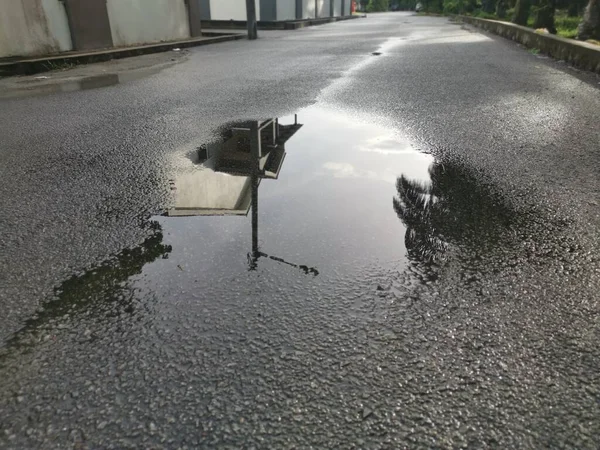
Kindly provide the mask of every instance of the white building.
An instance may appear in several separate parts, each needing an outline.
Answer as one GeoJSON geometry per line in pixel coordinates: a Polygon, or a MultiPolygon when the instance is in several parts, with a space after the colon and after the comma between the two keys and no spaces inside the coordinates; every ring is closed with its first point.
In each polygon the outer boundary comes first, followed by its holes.
{"type": "MultiPolygon", "coordinates": [[[[271,21],[285,21],[346,16],[351,15],[351,0],[255,0],[257,20],[266,22],[271,21]]],[[[201,20],[223,20],[246,21],[246,0],[200,0],[201,20]]]]}

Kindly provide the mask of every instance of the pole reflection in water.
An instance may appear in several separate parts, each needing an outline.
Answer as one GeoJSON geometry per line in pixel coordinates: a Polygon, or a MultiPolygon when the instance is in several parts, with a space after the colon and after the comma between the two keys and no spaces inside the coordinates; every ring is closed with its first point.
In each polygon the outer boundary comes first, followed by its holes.
{"type": "Polygon", "coordinates": [[[176,192],[175,206],[168,211],[167,215],[173,217],[240,215],[247,216],[251,206],[252,250],[248,255],[249,269],[255,271],[259,258],[264,257],[299,269],[307,274],[318,275],[318,269],[289,262],[281,258],[268,255],[260,251],[258,241],[258,210],[259,206],[258,191],[262,179],[278,179],[286,155],[285,144],[302,126],[296,116],[293,124],[283,125],[275,118],[259,121],[248,121],[232,123],[222,130],[222,142],[214,143],[200,147],[193,159],[197,165],[196,170],[184,174],[175,181],[173,188],[176,192]]]}

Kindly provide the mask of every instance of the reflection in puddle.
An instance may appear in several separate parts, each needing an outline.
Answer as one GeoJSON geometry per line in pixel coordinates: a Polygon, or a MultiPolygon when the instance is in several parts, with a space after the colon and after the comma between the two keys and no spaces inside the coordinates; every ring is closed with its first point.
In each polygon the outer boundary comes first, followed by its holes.
{"type": "MultiPolygon", "coordinates": [[[[115,317],[134,314],[138,308],[143,306],[136,297],[136,289],[131,277],[141,274],[144,266],[161,258],[166,259],[172,250],[172,246],[163,244],[163,235],[161,227],[157,222],[150,222],[149,230],[152,234],[139,246],[123,251],[81,274],[68,279],[55,289],[55,299],[45,304],[42,310],[25,322],[24,326],[7,343],[7,347],[12,348],[27,345],[27,336],[45,328],[53,320],[58,319],[62,321],[77,319],[79,315],[94,316],[100,321],[107,317],[115,317]]],[[[0,363],[5,353],[0,352],[0,363]]]]}
{"type": "Polygon", "coordinates": [[[148,301],[139,289],[162,290],[169,299],[176,290],[216,289],[223,300],[238,295],[231,286],[235,280],[250,280],[262,292],[300,289],[304,296],[307,285],[298,280],[298,272],[318,277],[310,284],[314,297],[327,285],[337,289],[340,278],[369,286],[376,275],[402,272],[410,265],[420,282],[436,279],[430,271],[450,248],[463,248],[471,255],[494,251],[520,219],[502,200],[465,167],[448,161],[441,162],[415,148],[411,142],[376,119],[313,106],[287,118],[229,123],[220,130],[221,139],[198,148],[191,158],[184,158],[185,169],[173,182],[174,206],[154,224],[154,234],[138,248],[126,250],[89,271],[65,281],[56,292],[57,299],[29,321],[11,342],[11,348],[24,344],[33,331],[58,321],[68,322],[80,312],[103,317],[129,316],[148,301]],[[143,272],[146,278],[142,281],[135,276],[143,272]],[[169,262],[156,262],[169,255],[169,262]],[[169,244],[163,244],[163,232],[169,244]]]}
{"type": "Polygon", "coordinates": [[[398,196],[393,199],[394,210],[407,228],[405,242],[409,255],[427,261],[434,261],[443,255],[447,247],[443,234],[436,226],[436,220],[441,210],[437,207],[439,200],[435,193],[431,182],[426,183],[421,181],[411,180],[401,174],[397,181],[398,196]]]}
{"type": "Polygon", "coordinates": [[[198,148],[191,160],[198,166],[191,171],[180,175],[171,187],[175,192],[175,205],[166,215],[173,217],[235,215],[246,215],[252,205],[252,252],[248,255],[249,269],[256,269],[258,260],[262,257],[300,269],[307,274],[318,275],[318,269],[301,264],[296,264],[279,257],[269,255],[259,250],[258,239],[258,192],[261,179],[278,179],[286,154],[285,143],[302,128],[295,115],[293,124],[280,124],[277,118],[260,121],[248,121],[232,123],[223,128],[221,142],[212,143],[198,148]]]}
{"type": "Polygon", "coordinates": [[[406,137],[378,118],[315,106],[299,111],[300,125],[294,116],[264,121],[230,123],[220,131],[221,141],[201,147],[195,154],[193,164],[186,160],[186,169],[174,182],[175,206],[167,212],[169,216],[201,216],[190,219],[168,220],[162,222],[174,246],[187,248],[185,264],[216,266],[210,270],[221,272],[229,270],[251,250],[250,267],[256,267],[257,256],[265,256],[264,251],[284,257],[282,262],[302,261],[298,268],[318,267],[321,274],[328,272],[347,273],[366,266],[397,270],[416,264],[428,272],[447,254],[449,248],[467,248],[476,252],[485,251],[498,242],[501,234],[514,222],[514,213],[475,176],[462,166],[452,161],[436,161],[431,155],[422,152],[406,137]],[[260,136],[254,139],[260,149],[252,159],[251,129],[260,129],[260,136]],[[246,237],[247,217],[252,207],[251,237],[246,237]],[[275,182],[260,183],[266,179],[279,179],[275,182]],[[260,209],[260,234],[257,228],[260,209]]]}
{"type": "Polygon", "coordinates": [[[396,181],[397,194],[393,202],[395,212],[407,228],[405,240],[407,251],[410,258],[417,261],[427,263],[442,259],[449,245],[473,249],[477,252],[489,252],[500,243],[502,234],[519,220],[518,216],[500,199],[464,167],[452,162],[441,163],[437,162],[429,167],[429,181],[415,180],[402,175],[396,181]]]}
{"type": "Polygon", "coordinates": [[[174,205],[166,214],[171,217],[197,216],[193,225],[187,218],[184,222],[166,221],[162,223],[176,241],[182,237],[181,227],[202,229],[203,239],[187,240],[183,246],[193,246],[201,254],[213,253],[218,241],[224,241],[221,254],[233,243],[218,228],[237,228],[240,219],[225,219],[230,216],[246,217],[251,210],[252,249],[249,262],[254,269],[259,258],[268,256],[262,248],[279,255],[294,255],[284,258],[270,256],[271,260],[290,265],[315,276],[319,271],[313,267],[360,266],[381,260],[406,262],[402,228],[392,207],[396,180],[400,173],[424,181],[429,179],[428,169],[434,158],[420,152],[404,137],[372,118],[345,114],[325,108],[311,107],[292,117],[262,121],[243,121],[226,124],[219,133],[220,140],[199,147],[171,185],[174,195],[174,205]],[[259,187],[261,192],[261,234],[258,233],[259,187]],[[277,183],[260,183],[266,179],[278,179],[277,183]],[[312,262],[308,264],[289,263],[297,260],[312,262]],[[213,222],[206,216],[221,216],[213,222]]]}
{"type": "Polygon", "coordinates": [[[254,183],[259,184],[261,179],[277,179],[285,158],[285,143],[303,126],[296,121],[290,125],[282,125],[276,118],[264,121],[248,121],[229,124],[223,132],[222,142],[211,143],[198,149],[191,159],[196,165],[193,170],[181,175],[175,180],[174,185],[176,204],[168,213],[169,216],[225,215],[246,215],[252,203],[252,187],[254,183]]]}

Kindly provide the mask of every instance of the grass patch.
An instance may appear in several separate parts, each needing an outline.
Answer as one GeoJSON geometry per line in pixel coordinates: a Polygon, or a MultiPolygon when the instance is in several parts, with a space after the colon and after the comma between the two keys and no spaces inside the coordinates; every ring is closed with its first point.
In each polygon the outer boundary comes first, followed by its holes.
{"type": "MultiPolygon", "coordinates": [[[[557,30],[557,35],[566,38],[575,39],[577,35],[577,30],[582,18],[578,16],[574,17],[569,17],[566,10],[557,10],[555,16],[555,26],[557,30]]],[[[514,12],[514,8],[507,10],[507,17],[504,19],[500,19],[494,14],[484,12],[480,10],[472,14],[468,14],[480,18],[494,20],[501,20],[509,22],[511,19],[514,12]]],[[[533,28],[534,20],[533,13],[528,19],[526,27],[533,28]]]]}
{"type": "Polygon", "coordinates": [[[47,71],[62,70],[68,70],[76,66],[74,63],[65,61],[48,61],[43,64],[43,66],[47,71]]]}
{"type": "Polygon", "coordinates": [[[534,55],[538,55],[540,52],[540,50],[536,48],[532,48],[528,50],[529,52],[530,53],[534,55]]]}
{"type": "MultiPolygon", "coordinates": [[[[557,30],[557,35],[562,37],[567,38],[575,39],[577,35],[577,29],[582,19],[581,17],[568,17],[566,11],[557,10],[555,16],[555,26],[557,30]]],[[[527,27],[533,28],[534,19],[532,15],[528,18],[527,27]]]]}
{"type": "Polygon", "coordinates": [[[568,17],[565,11],[558,11],[555,15],[555,24],[557,31],[557,35],[562,37],[574,39],[577,35],[577,29],[582,19],[581,17],[568,17]]]}
{"type": "Polygon", "coordinates": [[[499,20],[497,16],[495,14],[491,13],[487,13],[483,11],[480,10],[473,16],[484,19],[495,20],[499,20]]]}

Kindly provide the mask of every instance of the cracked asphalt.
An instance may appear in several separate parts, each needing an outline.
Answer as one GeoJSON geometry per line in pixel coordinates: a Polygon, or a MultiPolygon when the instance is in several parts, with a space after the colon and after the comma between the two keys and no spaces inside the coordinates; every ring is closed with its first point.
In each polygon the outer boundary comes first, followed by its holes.
{"type": "MultiPolygon", "coordinates": [[[[0,307],[0,448],[152,449],[203,448],[598,448],[600,444],[600,163],[600,78],[527,51],[511,42],[440,18],[391,13],[289,32],[262,32],[259,41],[237,41],[193,49],[147,74],[79,84],[76,91],[35,90],[35,80],[25,96],[8,90],[0,97],[0,307]],[[285,143],[285,157],[277,180],[261,180],[258,197],[259,230],[252,230],[250,215],[168,217],[164,215],[183,194],[179,179],[200,174],[202,186],[192,194],[210,197],[209,170],[193,159],[200,147],[217,141],[240,121],[278,118],[281,124],[293,123],[295,114],[302,127],[285,143]],[[262,257],[250,259],[252,232],[257,231],[262,257]]],[[[238,175],[226,175],[218,182],[230,187],[238,175]]],[[[97,72],[89,67],[67,79],[97,72]]]]}

